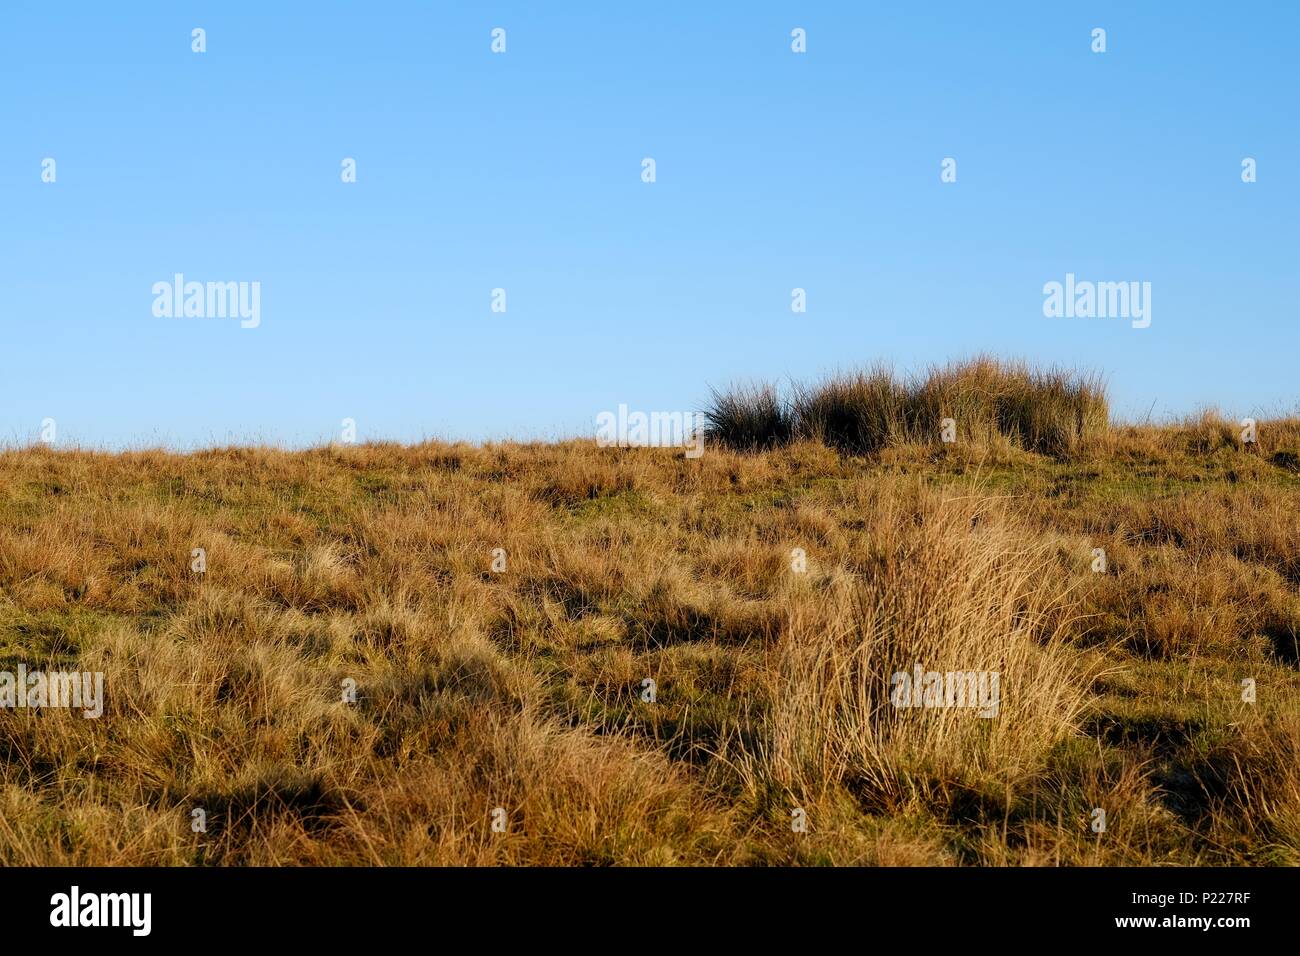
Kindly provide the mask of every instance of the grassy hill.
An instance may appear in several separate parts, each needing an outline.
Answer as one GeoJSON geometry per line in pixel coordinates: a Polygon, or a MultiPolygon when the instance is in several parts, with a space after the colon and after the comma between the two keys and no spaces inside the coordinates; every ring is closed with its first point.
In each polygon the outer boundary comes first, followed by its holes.
{"type": "Polygon", "coordinates": [[[706,454],[592,444],[357,446],[300,451],[237,447],[189,454],[15,449],[0,453],[0,668],[103,671],[108,702],[100,720],[57,710],[0,710],[0,864],[495,864],[1300,864],[1300,420],[1260,422],[1254,444],[1215,416],[1163,427],[1108,426],[1100,384],[1023,376],[984,367],[982,380],[952,371],[906,383],[875,372],[801,390],[789,401],[763,385],[716,395],[706,454]],[[999,715],[894,704],[890,676],[914,669],[999,673],[999,715]],[[934,418],[956,419],[956,441],[942,442],[934,418]],[[204,548],[206,571],[192,571],[193,549],[204,548]],[[206,813],[206,832],[193,832],[194,809],[206,813]]]}

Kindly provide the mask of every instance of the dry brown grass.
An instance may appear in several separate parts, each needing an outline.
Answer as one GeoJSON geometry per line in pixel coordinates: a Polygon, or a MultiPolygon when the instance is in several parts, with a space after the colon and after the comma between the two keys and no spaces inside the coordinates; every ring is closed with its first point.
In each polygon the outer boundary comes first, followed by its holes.
{"type": "Polygon", "coordinates": [[[1300,862],[1300,778],[1297,774],[1297,481],[1285,454],[1300,446],[1297,422],[1265,423],[1258,447],[1242,447],[1202,424],[1116,429],[1046,457],[1004,444],[900,445],[862,461],[805,441],[758,453],[599,449],[590,444],[368,446],[291,452],[239,447],[185,455],[20,449],[0,453],[0,666],[105,672],[108,706],[98,721],[59,710],[0,711],[0,864],[591,864],[1300,862]],[[919,664],[929,670],[999,671],[1003,690],[997,719],[955,709],[898,709],[888,702],[890,674],[919,664]],[[1109,830],[1098,836],[1087,826],[1092,808],[1107,807],[1109,830]],[[1107,547],[1109,572],[1092,574],[1088,555],[1107,547]],[[1258,703],[1240,701],[1241,678],[1257,680],[1258,703]],[[207,549],[207,573],[190,571],[192,548],[207,549]],[[208,812],[207,833],[191,832],[193,808],[208,812]],[[507,570],[493,573],[493,548],[506,549],[507,570]],[[791,830],[794,809],[807,813],[807,833],[791,830]],[[505,833],[490,828],[495,807],[506,811],[505,833]],[[807,572],[792,570],[794,548],[806,551],[807,572]],[[358,701],[342,700],[343,680],[356,681],[358,701]],[[654,703],[640,699],[645,678],[658,685],[654,703]]]}
{"type": "Polygon", "coordinates": [[[1073,732],[1084,703],[1086,680],[1063,641],[1063,625],[1055,611],[1063,596],[1049,578],[1051,555],[991,506],[882,483],[844,503],[846,512],[865,516],[850,545],[858,571],[827,582],[820,600],[795,603],[781,640],[766,734],[773,749],[756,775],[777,780],[793,792],[824,796],[828,788],[845,787],[873,806],[896,808],[915,796],[928,799],[957,787],[1002,791],[1036,772],[1053,746],[1073,732]],[[935,672],[975,671],[999,674],[1001,705],[996,719],[973,718],[969,710],[899,708],[891,702],[890,674],[911,673],[916,666],[935,672]]]}

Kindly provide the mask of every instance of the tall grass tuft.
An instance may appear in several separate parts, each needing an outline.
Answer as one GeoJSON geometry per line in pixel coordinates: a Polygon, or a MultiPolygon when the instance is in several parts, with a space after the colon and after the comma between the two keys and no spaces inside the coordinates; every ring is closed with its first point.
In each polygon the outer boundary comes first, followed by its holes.
{"type": "Polygon", "coordinates": [[[792,410],[798,437],[820,441],[830,447],[854,453],[864,453],[907,440],[907,392],[887,367],[879,366],[864,372],[840,373],[814,386],[795,384],[793,391],[792,410]]]}
{"type": "Polygon", "coordinates": [[[714,439],[735,449],[763,448],[794,439],[812,439],[850,454],[869,454],[891,445],[941,442],[943,420],[953,419],[958,441],[982,443],[1005,442],[1027,451],[1058,455],[1078,447],[1082,441],[1105,434],[1109,423],[1109,408],[1103,381],[1095,374],[1055,368],[1035,369],[1026,364],[981,356],[932,368],[916,376],[901,379],[885,366],[836,375],[816,384],[794,384],[788,408],[772,386],[715,392],[707,420],[727,427],[714,427],[714,439]]]}
{"type": "Polygon", "coordinates": [[[909,426],[914,441],[935,441],[942,418],[953,418],[959,434],[970,440],[989,441],[1001,436],[1023,450],[1056,455],[1074,448],[1084,439],[1102,433],[1108,425],[1109,413],[1104,384],[1098,375],[1055,368],[1036,369],[1022,363],[982,356],[930,369],[924,376],[914,379],[908,387],[909,426]]]}
{"type": "Polygon", "coordinates": [[[836,788],[845,788],[869,806],[895,809],[916,795],[944,803],[957,790],[1004,793],[1038,772],[1055,744],[1072,734],[1087,697],[1087,678],[1063,639],[1060,588],[1047,572],[1051,557],[1041,542],[1023,533],[991,504],[969,499],[941,500],[935,492],[886,484],[877,486],[852,504],[865,526],[853,548],[865,558],[863,573],[828,586],[823,600],[795,605],[776,656],[769,713],[755,778],[773,779],[796,797],[818,799],[836,788]],[[919,667],[928,672],[998,672],[1001,698],[996,717],[979,716],[972,709],[899,707],[891,698],[891,677],[919,667]]]}
{"type": "Polygon", "coordinates": [[[711,405],[704,411],[707,439],[738,450],[763,450],[786,444],[792,439],[792,423],[789,409],[772,384],[760,384],[736,385],[725,391],[712,390],[711,405]]]}

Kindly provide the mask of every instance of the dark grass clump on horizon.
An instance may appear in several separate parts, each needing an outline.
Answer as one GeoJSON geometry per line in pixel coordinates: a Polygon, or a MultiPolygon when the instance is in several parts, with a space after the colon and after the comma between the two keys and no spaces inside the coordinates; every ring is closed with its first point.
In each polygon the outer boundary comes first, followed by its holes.
{"type": "Polygon", "coordinates": [[[786,404],[779,395],[775,387],[769,384],[737,385],[724,392],[713,389],[710,407],[704,411],[708,435],[731,448],[748,451],[769,449],[786,444],[792,439],[792,418],[786,404]]]}
{"type": "Polygon", "coordinates": [[[1061,369],[1035,369],[1023,363],[982,356],[931,368],[920,374],[902,378],[881,364],[864,371],[839,373],[814,384],[794,383],[788,398],[782,398],[774,384],[752,384],[713,392],[711,405],[705,412],[709,439],[738,450],[770,449],[797,440],[815,440],[849,454],[868,454],[892,445],[942,442],[943,420],[951,418],[957,440],[976,443],[1005,442],[1027,451],[1056,455],[1074,448],[1084,439],[1102,434],[1109,424],[1109,407],[1104,383],[1098,374],[1061,369]]]}

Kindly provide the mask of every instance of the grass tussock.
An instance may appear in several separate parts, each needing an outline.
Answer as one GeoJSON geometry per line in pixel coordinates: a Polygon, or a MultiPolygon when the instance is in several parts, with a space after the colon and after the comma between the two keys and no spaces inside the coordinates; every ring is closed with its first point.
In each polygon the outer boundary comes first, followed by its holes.
{"type": "Polygon", "coordinates": [[[713,390],[711,403],[704,413],[708,436],[728,447],[741,450],[763,450],[787,444],[793,436],[793,420],[789,409],[774,386],[764,384],[737,385],[726,391],[713,390]]]}
{"type": "Polygon", "coordinates": [[[982,357],[942,366],[905,379],[883,365],[866,371],[838,374],[816,384],[795,384],[790,397],[782,402],[774,385],[751,386],[715,393],[705,414],[714,440],[737,450],[772,447],[796,439],[816,440],[850,454],[869,454],[888,446],[911,443],[928,444],[959,441],[980,444],[1003,442],[1021,450],[1059,455],[1106,431],[1109,414],[1104,385],[1097,376],[1064,370],[1041,370],[1019,363],[982,357]],[[950,421],[948,440],[944,436],[946,420],[950,421]]]}
{"type": "Polygon", "coordinates": [[[1087,696],[1085,674],[1065,643],[1062,619],[1055,613],[1062,596],[1049,577],[1050,553],[978,502],[944,500],[935,494],[882,485],[858,504],[867,518],[854,546],[865,558],[861,573],[835,581],[821,601],[800,606],[778,645],[766,731],[771,741],[761,776],[779,781],[789,792],[823,797],[829,788],[845,787],[870,807],[896,809],[913,799],[944,800],[956,789],[1003,792],[1040,770],[1053,747],[1073,733],[1087,696]],[[916,673],[996,675],[998,705],[990,712],[978,710],[976,684],[964,678],[956,686],[958,707],[916,707],[904,690],[901,706],[893,676],[916,673]]]}

